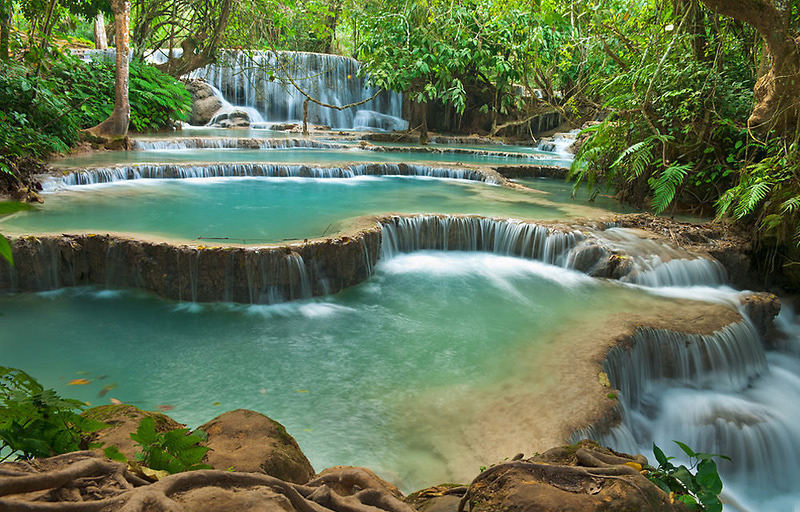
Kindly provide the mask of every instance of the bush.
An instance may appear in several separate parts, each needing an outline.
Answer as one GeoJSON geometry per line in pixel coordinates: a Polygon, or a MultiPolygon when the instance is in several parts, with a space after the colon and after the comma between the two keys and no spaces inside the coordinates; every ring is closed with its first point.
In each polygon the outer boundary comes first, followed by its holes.
{"type": "Polygon", "coordinates": [[[84,418],[78,414],[86,405],[77,400],[60,398],[52,389],[46,389],[35,379],[26,373],[18,369],[0,366],[0,455],[0,462],[14,456],[19,459],[28,459],[36,457],[46,457],[87,448],[83,443],[84,435],[106,426],[102,423],[84,418]]]}

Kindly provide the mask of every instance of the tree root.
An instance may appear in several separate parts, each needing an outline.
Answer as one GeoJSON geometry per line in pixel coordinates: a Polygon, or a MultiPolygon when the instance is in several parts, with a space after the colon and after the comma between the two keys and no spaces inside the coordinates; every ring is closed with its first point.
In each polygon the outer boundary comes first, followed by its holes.
{"type": "Polygon", "coordinates": [[[652,511],[670,509],[668,497],[644,477],[636,468],[636,464],[643,466],[648,462],[643,456],[629,457],[605,450],[590,442],[582,442],[574,452],[563,450],[560,455],[571,453],[571,462],[560,460],[554,463],[545,458],[546,462],[531,460],[519,460],[502,463],[491,467],[479,474],[472,482],[459,503],[458,512],[464,512],[468,503],[471,511],[476,502],[476,495],[486,492],[487,487],[493,486],[494,492],[515,478],[510,473],[522,471],[527,476],[518,478],[526,483],[535,482],[573,493],[594,495],[603,491],[602,480],[618,480],[633,488],[638,496],[643,500],[643,506],[652,511]],[[568,465],[575,463],[579,465],[568,465]]]}
{"type": "Polygon", "coordinates": [[[30,473],[12,466],[13,469],[0,468],[0,511],[19,512],[46,512],[60,510],[71,512],[97,512],[111,510],[122,512],[182,512],[186,509],[181,502],[182,496],[193,490],[210,487],[231,490],[240,490],[262,487],[285,497],[297,512],[413,512],[412,508],[402,501],[367,471],[351,468],[320,476],[305,485],[291,483],[262,473],[240,473],[211,470],[202,470],[169,475],[154,483],[148,483],[127,472],[125,464],[109,461],[92,452],[79,452],[35,462],[31,468],[36,473],[30,473]]]}

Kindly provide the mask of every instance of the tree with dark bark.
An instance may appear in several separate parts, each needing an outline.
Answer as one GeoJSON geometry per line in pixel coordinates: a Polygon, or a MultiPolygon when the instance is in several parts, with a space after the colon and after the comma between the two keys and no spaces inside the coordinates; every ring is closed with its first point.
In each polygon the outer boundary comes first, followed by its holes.
{"type": "Polygon", "coordinates": [[[757,80],[754,90],[756,102],[748,122],[751,128],[760,132],[767,132],[772,130],[781,135],[794,135],[800,128],[800,42],[796,36],[790,32],[789,14],[779,9],[769,0],[700,0],[708,7],[716,12],[733,18],[753,26],[764,39],[770,62],[769,70],[757,80]]]}

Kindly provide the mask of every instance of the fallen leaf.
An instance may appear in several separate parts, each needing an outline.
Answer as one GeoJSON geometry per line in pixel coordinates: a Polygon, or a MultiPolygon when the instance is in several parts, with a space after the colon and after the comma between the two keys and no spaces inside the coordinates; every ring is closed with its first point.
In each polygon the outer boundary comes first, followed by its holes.
{"type": "Polygon", "coordinates": [[[90,383],[91,381],[87,379],[83,378],[79,378],[81,379],[73,379],[68,382],[68,385],[86,385],[90,383]]]}
{"type": "Polygon", "coordinates": [[[267,392],[265,388],[261,388],[260,391],[261,394],[266,394],[267,392]]]}
{"type": "Polygon", "coordinates": [[[122,405],[120,404],[124,403],[119,400],[114,398],[111,398],[109,399],[111,403],[117,405],[122,405]]]}
{"type": "Polygon", "coordinates": [[[117,386],[116,382],[115,383],[103,387],[97,395],[101,397],[104,396],[110,391],[116,388],[117,386]]]}
{"type": "Polygon", "coordinates": [[[297,392],[300,393],[308,393],[308,390],[298,389],[297,392]]]}
{"type": "Polygon", "coordinates": [[[610,381],[608,376],[605,372],[601,371],[598,376],[600,384],[605,387],[611,387],[610,381]]]}
{"type": "Polygon", "coordinates": [[[174,409],[176,407],[172,405],[158,405],[157,408],[158,409],[161,411],[169,411],[174,409]]]}
{"type": "Polygon", "coordinates": [[[218,401],[216,402],[215,402],[211,405],[216,406],[220,406],[221,404],[222,403],[218,401]]]}

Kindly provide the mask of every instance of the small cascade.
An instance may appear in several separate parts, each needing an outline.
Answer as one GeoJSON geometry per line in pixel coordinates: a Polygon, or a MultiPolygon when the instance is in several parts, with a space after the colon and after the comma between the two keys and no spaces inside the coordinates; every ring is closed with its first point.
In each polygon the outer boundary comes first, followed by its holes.
{"type": "Polygon", "coordinates": [[[303,258],[295,252],[291,252],[286,258],[287,270],[289,277],[289,295],[288,300],[308,299],[312,297],[312,289],[309,276],[303,258]]]}
{"type": "MultiPolygon", "coordinates": [[[[257,52],[223,51],[216,63],[195,71],[191,76],[204,78],[221,92],[224,99],[234,105],[253,108],[258,111],[266,122],[299,122],[303,120],[303,105],[305,98],[286,78],[287,72],[297,85],[310,95],[323,103],[339,106],[360,102],[373,96],[379,89],[365,87],[366,81],[360,74],[360,64],[356,60],[336,55],[296,52],[257,52]]],[[[340,111],[309,103],[309,123],[328,126],[337,129],[350,129],[357,126],[361,129],[384,130],[407,129],[408,123],[402,119],[402,99],[400,94],[383,91],[376,98],[361,105],[340,111]]]]}
{"type": "Polygon", "coordinates": [[[800,357],[791,348],[800,344],[800,325],[793,321],[791,311],[785,311],[775,323],[782,335],[779,351],[765,351],[762,341],[748,320],[733,324],[711,335],[690,335],[661,330],[641,329],[632,337],[630,346],[618,346],[609,351],[604,366],[613,387],[621,391],[618,396],[622,423],[609,431],[596,431],[591,428],[574,434],[573,439],[591,438],[621,451],[649,453],[653,441],[669,454],[682,458],[672,440],[680,440],[700,452],[724,454],[733,462],[717,461],[725,481],[725,492],[748,510],[793,510],[787,503],[797,503],[796,477],[800,472],[800,410],[791,406],[800,394],[800,357]]]}
{"type": "Polygon", "coordinates": [[[631,338],[632,348],[615,347],[607,353],[604,368],[614,388],[620,390],[620,398],[630,410],[638,408],[646,395],[655,388],[663,387],[666,380],[670,385],[733,392],[742,390],[754,379],[764,374],[768,370],[764,348],[757,333],[747,320],[729,326],[711,335],[689,335],[666,330],[641,329],[631,338]]]}
{"type": "Polygon", "coordinates": [[[412,217],[394,217],[389,221],[382,224],[381,258],[387,259],[401,253],[423,250],[481,251],[528,258],[559,266],[568,266],[570,252],[585,238],[580,232],[560,232],[547,227],[515,220],[504,220],[474,217],[420,215],[412,217]]]}
{"type": "Polygon", "coordinates": [[[580,130],[576,129],[568,132],[557,133],[551,137],[540,139],[534,147],[540,151],[554,153],[564,158],[572,159],[574,155],[568,149],[576,140],[580,130]]]}
{"type": "Polygon", "coordinates": [[[73,172],[58,178],[47,180],[43,183],[44,191],[49,192],[68,186],[90,185],[120,181],[144,179],[177,179],[227,177],[273,177],[334,178],[351,178],[359,176],[410,176],[444,178],[477,181],[495,184],[499,181],[496,176],[473,169],[436,167],[405,164],[361,164],[342,167],[320,167],[304,165],[287,165],[244,163],[217,163],[203,165],[181,164],[141,164],[91,169],[73,172]]]}
{"type": "Polygon", "coordinates": [[[609,228],[597,234],[604,245],[613,251],[619,251],[628,255],[630,271],[620,280],[649,287],[694,287],[698,286],[717,287],[726,284],[727,278],[725,269],[718,261],[707,258],[698,257],[682,249],[668,245],[662,241],[642,238],[632,231],[624,228],[609,228]]]}
{"type": "Polygon", "coordinates": [[[134,150],[211,149],[290,149],[294,148],[309,149],[347,149],[355,146],[351,144],[347,144],[306,139],[288,138],[222,138],[198,137],[191,138],[151,140],[143,139],[132,139],[132,145],[134,150]]]}
{"type": "Polygon", "coordinates": [[[658,261],[651,261],[648,269],[632,273],[628,281],[633,283],[651,287],[665,287],[720,286],[728,282],[724,267],[717,261],[704,258],[696,258],[694,259],[674,259],[662,263],[658,261]]]}

